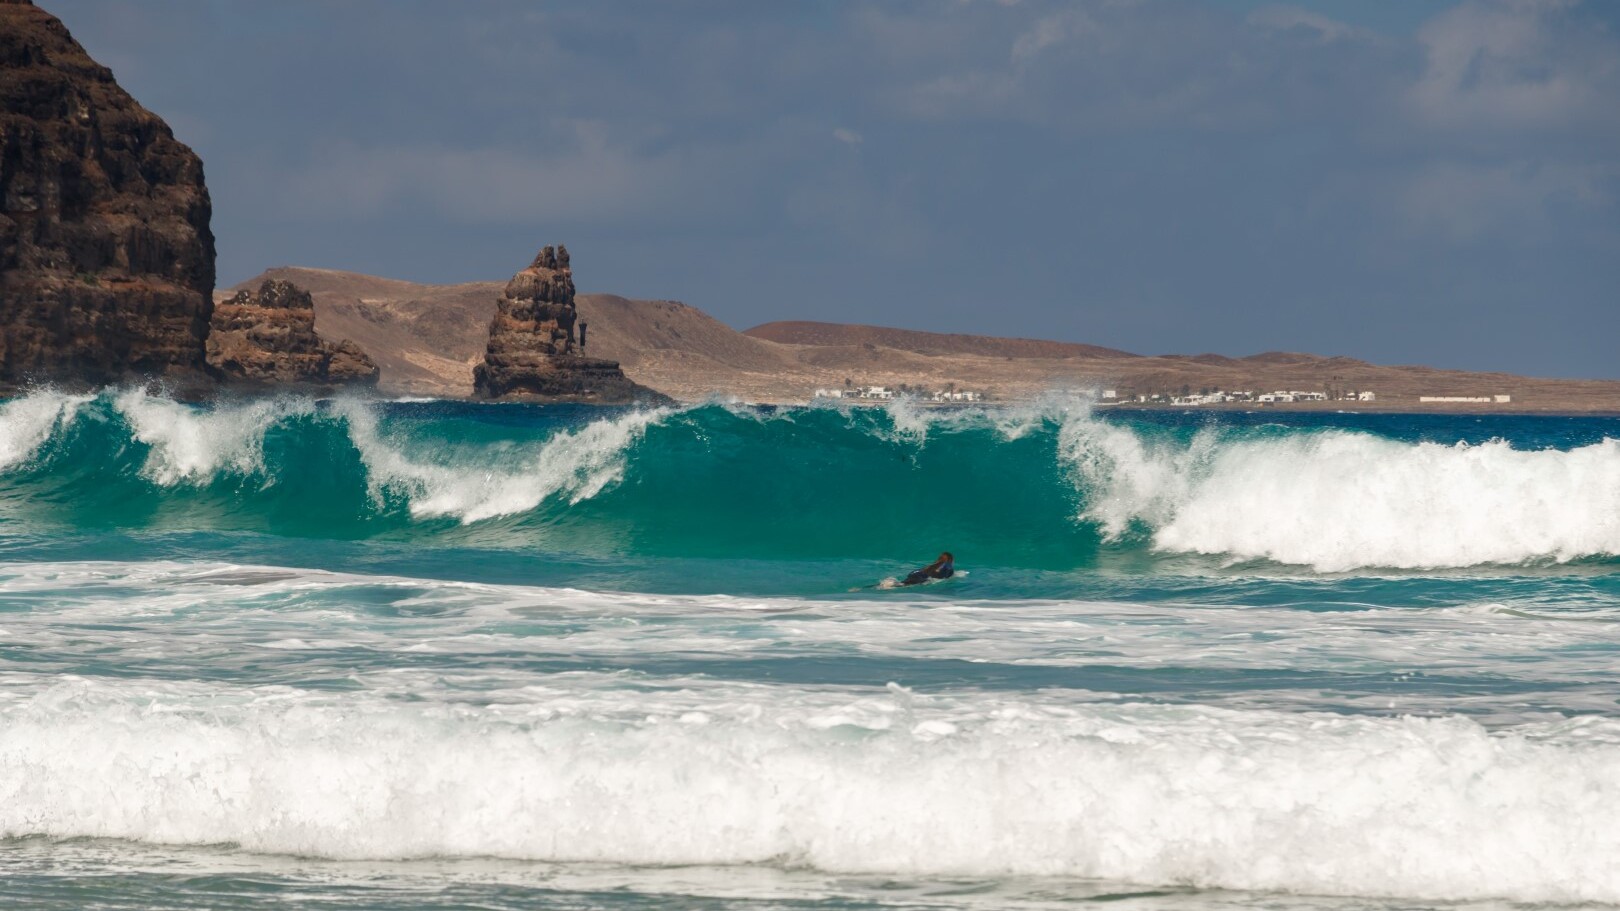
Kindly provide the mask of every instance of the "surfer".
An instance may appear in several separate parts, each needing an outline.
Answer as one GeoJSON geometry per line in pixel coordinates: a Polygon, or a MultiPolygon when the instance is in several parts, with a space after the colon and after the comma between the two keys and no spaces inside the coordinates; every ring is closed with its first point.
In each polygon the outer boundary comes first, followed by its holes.
{"type": "Polygon", "coordinates": [[[936,579],[945,579],[951,577],[954,573],[954,559],[951,553],[945,551],[932,563],[925,567],[914,571],[907,575],[901,584],[909,586],[919,584],[936,579]]]}

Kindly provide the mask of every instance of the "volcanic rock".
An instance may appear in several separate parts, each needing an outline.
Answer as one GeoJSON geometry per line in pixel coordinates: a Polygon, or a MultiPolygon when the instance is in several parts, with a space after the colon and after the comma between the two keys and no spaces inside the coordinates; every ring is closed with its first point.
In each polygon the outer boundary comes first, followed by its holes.
{"type": "Polygon", "coordinates": [[[257,292],[244,290],[215,306],[206,345],[207,367],[228,384],[246,386],[302,386],[327,388],[348,385],[375,386],[380,375],[377,365],[358,345],[346,339],[334,344],[322,341],[316,333],[314,302],[309,293],[286,281],[266,280],[257,292]]]}
{"type": "Polygon", "coordinates": [[[38,381],[75,385],[112,383],[139,377],[164,377],[181,386],[204,382],[204,352],[215,272],[215,246],[210,227],[211,206],[199,157],[174,137],[168,126],[118,86],[111,72],[91,59],[60,21],[25,0],[0,0],[0,388],[38,381]]]}
{"type": "Polygon", "coordinates": [[[661,400],[665,397],[626,378],[616,361],[586,357],[575,343],[576,303],[569,254],[565,247],[544,247],[529,267],[515,274],[498,300],[483,363],[474,368],[475,395],[486,398],[516,396],[565,401],[584,401],[606,404],[661,400]]]}

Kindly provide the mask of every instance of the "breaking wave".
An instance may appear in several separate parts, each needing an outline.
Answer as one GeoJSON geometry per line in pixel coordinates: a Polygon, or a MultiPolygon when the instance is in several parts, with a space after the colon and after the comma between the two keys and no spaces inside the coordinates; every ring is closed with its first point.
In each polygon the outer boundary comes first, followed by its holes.
{"type": "Polygon", "coordinates": [[[1038,874],[1241,889],[1438,899],[1501,898],[1565,902],[1620,901],[1620,726],[1590,718],[1495,734],[1464,718],[1379,718],[1140,705],[1074,705],[981,694],[921,696],[891,685],[888,692],[789,691],[754,685],[717,685],[653,692],[531,690],[488,706],[412,704],[355,695],[328,698],[274,688],[234,691],[189,684],[72,681],[0,707],[0,836],[109,837],[172,844],[236,844],[248,850],[336,858],[497,857],[642,865],[766,863],[841,872],[961,875],[1038,874]]]}
{"type": "Polygon", "coordinates": [[[0,405],[0,518],[12,528],[242,529],[308,537],[474,538],[484,545],[657,555],[780,558],[888,558],[949,545],[981,564],[1074,570],[1112,553],[1198,554],[1228,561],[1262,560],[1332,572],[1372,568],[1422,569],[1612,558],[1620,554],[1620,441],[1610,438],[1524,442],[1414,431],[1400,415],[1368,427],[1098,416],[1079,400],[1052,399],[1026,407],[933,411],[902,402],[886,410],[809,408],[762,411],[720,404],[648,410],[273,398],[200,407],[128,390],[91,397],[39,392],[0,405]]]}
{"type": "Polygon", "coordinates": [[[54,393],[38,393],[23,398],[15,399],[0,405],[0,471],[28,462],[51,437],[64,431],[72,422],[80,406],[91,399],[87,396],[71,396],[54,393]]]}
{"type": "Polygon", "coordinates": [[[376,415],[367,407],[353,402],[338,406],[366,471],[370,491],[376,498],[392,492],[406,498],[412,516],[419,518],[450,516],[466,523],[531,511],[549,498],[561,496],[571,505],[592,498],[623,478],[625,452],[648,428],[670,412],[664,409],[632,412],[615,419],[594,421],[574,430],[562,429],[541,445],[517,452],[501,447],[481,468],[453,458],[440,461],[414,460],[380,430],[376,415]]]}
{"type": "Polygon", "coordinates": [[[1090,420],[1064,425],[1058,448],[1088,495],[1081,514],[1116,539],[1138,525],[1149,528],[1156,549],[1301,564],[1322,571],[1345,571],[1364,567],[1437,568],[1546,559],[1560,561],[1620,554],[1620,442],[1613,439],[1571,449],[1519,450],[1501,439],[1477,444],[1398,441],[1369,434],[1333,430],[1242,439],[1213,430],[1198,431],[1188,442],[1155,446],[1127,428],[1090,420]]]}

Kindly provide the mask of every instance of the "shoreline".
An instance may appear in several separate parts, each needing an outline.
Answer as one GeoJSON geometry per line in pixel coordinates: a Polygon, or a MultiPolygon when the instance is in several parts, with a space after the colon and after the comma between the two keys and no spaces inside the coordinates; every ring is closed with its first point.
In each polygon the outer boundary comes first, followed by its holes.
{"type": "Polygon", "coordinates": [[[1139,403],[1119,404],[1097,403],[1095,407],[1114,410],[1150,412],[1168,412],[1233,411],[1249,413],[1278,412],[1294,413],[1424,415],[1466,416],[1470,415],[1517,416],[1616,417],[1620,417],[1620,407],[1585,409],[1555,406],[1539,407],[1498,407],[1493,404],[1483,404],[1470,408],[1426,408],[1420,405],[1364,403],[1355,408],[1356,403],[1229,403],[1192,406],[1156,405],[1139,403]]]}
{"type": "MultiPolygon", "coordinates": [[[[571,397],[545,401],[531,396],[491,399],[457,395],[388,394],[372,390],[335,394],[328,390],[295,387],[244,389],[219,388],[206,395],[188,395],[185,391],[145,385],[146,392],[186,404],[224,403],[289,396],[309,396],[319,401],[347,398],[399,404],[422,404],[440,402],[493,405],[563,405],[620,409],[640,407],[690,407],[708,404],[731,404],[754,408],[810,408],[822,401],[824,407],[881,409],[897,403],[929,410],[956,410],[1030,406],[1040,401],[1039,397],[1001,398],[976,402],[937,402],[906,399],[858,400],[786,398],[772,401],[718,395],[700,398],[611,403],[571,397]]],[[[1183,406],[1155,403],[1086,401],[1096,411],[1147,413],[1204,413],[1375,414],[1421,416],[1520,416],[1620,418],[1620,405],[1584,408],[1566,403],[1480,403],[1473,405],[1449,403],[1444,407],[1430,407],[1408,402],[1305,402],[1283,403],[1234,402],[1183,406]]],[[[94,388],[51,386],[0,389],[0,402],[14,402],[35,394],[97,395],[142,388],[143,384],[94,388]]]]}

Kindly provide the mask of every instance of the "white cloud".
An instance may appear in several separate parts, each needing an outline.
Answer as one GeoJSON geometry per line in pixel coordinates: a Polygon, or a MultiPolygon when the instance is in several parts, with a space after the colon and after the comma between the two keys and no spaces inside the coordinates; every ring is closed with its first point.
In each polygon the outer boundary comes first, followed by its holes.
{"type": "Polygon", "coordinates": [[[1280,5],[1258,8],[1247,17],[1251,25],[1271,31],[1284,31],[1299,29],[1314,32],[1322,43],[1329,43],[1353,39],[1368,39],[1376,37],[1374,33],[1314,12],[1291,6],[1280,5]]]}
{"type": "Polygon", "coordinates": [[[840,127],[832,130],[832,135],[841,142],[851,145],[856,145],[863,142],[863,136],[858,132],[844,127],[840,127]]]}
{"type": "Polygon", "coordinates": [[[1081,10],[1067,10],[1061,13],[1044,17],[1014,41],[1011,51],[1011,58],[1015,64],[1029,61],[1048,48],[1064,43],[1072,37],[1094,28],[1094,22],[1081,10]]]}
{"type": "Polygon", "coordinates": [[[1620,95],[1619,44],[1601,28],[1588,21],[1573,25],[1566,15],[1576,4],[1567,0],[1470,0],[1437,16],[1421,29],[1418,36],[1426,55],[1425,71],[1409,90],[1408,104],[1423,123],[1434,126],[1517,130],[1578,125],[1593,116],[1613,120],[1620,95]]]}

